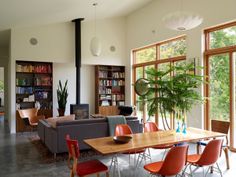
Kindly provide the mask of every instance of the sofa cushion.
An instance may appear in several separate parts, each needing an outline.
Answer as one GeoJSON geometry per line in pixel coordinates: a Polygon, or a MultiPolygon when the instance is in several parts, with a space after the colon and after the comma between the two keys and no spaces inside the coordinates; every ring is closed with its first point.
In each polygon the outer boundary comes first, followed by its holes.
{"type": "Polygon", "coordinates": [[[57,124],[60,123],[74,121],[75,119],[75,115],[73,114],[71,115],[63,116],[59,117],[55,117],[49,118],[47,120],[48,124],[49,124],[54,128],[56,128],[57,124]]]}

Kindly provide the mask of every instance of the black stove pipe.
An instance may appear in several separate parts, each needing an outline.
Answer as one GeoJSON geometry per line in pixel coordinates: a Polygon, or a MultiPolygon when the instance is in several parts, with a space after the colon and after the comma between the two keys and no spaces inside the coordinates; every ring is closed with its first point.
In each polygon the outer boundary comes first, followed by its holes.
{"type": "Polygon", "coordinates": [[[84,18],[80,18],[72,20],[72,22],[75,22],[75,58],[76,74],[76,103],[77,105],[80,104],[80,96],[81,98],[80,91],[80,81],[81,75],[80,71],[81,65],[81,22],[82,20],[83,22],[84,18]]]}

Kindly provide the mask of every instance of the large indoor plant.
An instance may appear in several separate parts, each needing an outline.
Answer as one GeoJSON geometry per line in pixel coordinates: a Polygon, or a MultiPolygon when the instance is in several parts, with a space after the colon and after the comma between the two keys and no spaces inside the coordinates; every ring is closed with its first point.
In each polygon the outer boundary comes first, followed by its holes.
{"type": "Polygon", "coordinates": [[[147,104],[147,108],[149,117],[157,113],[161,116],[164,129],[171,129],[167,119],[167,115],[172,115],[174,118],[179,119],[184,122],[186,121],[186,114],[192,107],[192,106],[198,102],[202,102],[204,100],[196,89],[203,83],[204,79],[202,76],[194,74],[190,72],[195,69],[194,63],[182,63],[177,66],[173,66],[163,71],[152,68],[146,70],[147,78],[138,80],[134,85],[136,93],[141,97],[141,101],[147,104]]]}
{"type": "Polygon", "coordinates": [[[59,84],[57,90],[57,94],[58,106],[58,110],[59,116],[64,116],[65,112],[65,110],[67,102],[68,94],[68,90],[67,86],[68,80],[66,80],[65,84],[62,86],[61,80],[59,80],[59,84]]]}

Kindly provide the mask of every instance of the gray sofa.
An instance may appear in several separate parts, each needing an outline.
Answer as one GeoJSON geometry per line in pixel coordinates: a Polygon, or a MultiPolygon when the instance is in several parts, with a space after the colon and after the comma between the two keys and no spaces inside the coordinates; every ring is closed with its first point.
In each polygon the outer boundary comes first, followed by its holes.
{"type": "MultiPolygon", "coordinates": [[[[95,119],[86,119],[78,120],[63,122],[57,122],[56,127],[54,128],[49,124],[48,124],[46,120],[40,120],[38,124],[38,134],[41,140],[55,156],[58,153],[67,152],[67,149],[65,139],[66,134],[69,134],[73,139],[77,139],[79,143],[79,146],[80,150],[83,150],[91,148],[82,141],[85,139],[103,137],[109,136],[109,127],[108,122],[106,118],[97,118],[95,119]]],[[[133,133],[137,133],[142,132],[142,126],[139,122],[139,120],[135,117],[128,116],[126,119],[127,123],[131,128],[133,132],[133,133]]]]}

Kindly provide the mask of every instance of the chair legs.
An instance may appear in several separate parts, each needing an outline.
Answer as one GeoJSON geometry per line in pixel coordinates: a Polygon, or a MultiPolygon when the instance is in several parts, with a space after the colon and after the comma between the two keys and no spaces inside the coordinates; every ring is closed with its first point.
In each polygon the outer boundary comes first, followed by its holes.
{"type": "Polygon", "coordinates": [[[146,151],[142,153],[139,154],[138,157],[136,164],[136,168],[141,164],[144,159],[146,165],[146,163],[147,159],[151,161],[151,158],[150,151],[148,148],[148,153],[146,153],[146,151]]]}
{"type": "Polygon", "coordinates": [[[229,158],[228,151],[228,147],[224,147],[223,149],[225,154],[226,161],[227,169],[230,169],[229,158]]]}
{"type": "Polygon", "coordinates": [[[74,174],[72,169],[70,172],[70,177],[74,177],[74,174]]]}
{"type": "Polygon", "coordinates": [[[196,148],[197,154],[200,154],[201,148],[201,146],[198,142],[196,148]]]}
{"type": "MultiPolygon", "coordinates": [[[[206,177],[209,172],[211,172],[212,169],[214,169],[217,171],[214,171],[220,173],[220,176],[223,177],[222,172],[219,167],[218,163],[216,163],[216,167],[212,166],[209,166],[206,172],[205,174],[205,172],[203,167],[202,166],[203,170],[203,176],[206,177]]],[[[193,177],[194,172],[200,168],[200,166],[196,166],[197,167],[193,170],[192,171],[192,166],[193,166],[195,165],[189,164],[189,166],[190,174],[188,174],[192,177],[193,177]]],[[[185,171],[188,166],[188,164],[182,173],[182,176],[184,176],[185,171]]]]}

